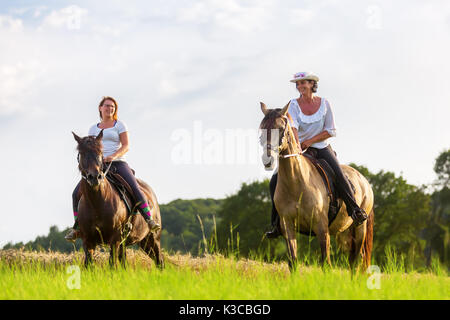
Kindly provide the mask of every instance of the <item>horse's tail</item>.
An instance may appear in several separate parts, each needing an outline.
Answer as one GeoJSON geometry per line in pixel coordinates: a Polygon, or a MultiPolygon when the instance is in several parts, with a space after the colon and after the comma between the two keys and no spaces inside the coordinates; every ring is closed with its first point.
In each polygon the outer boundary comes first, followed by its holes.
{"type": "Polygon", "coordinates": [[[373,244],[373,238],[374,216],[374,212],[373,207],[368,217],[366,227],[366,234],[363,245],[364,249],[364,267],[365,269],[369,267],[371,263],[371,256],[373,244]]]}

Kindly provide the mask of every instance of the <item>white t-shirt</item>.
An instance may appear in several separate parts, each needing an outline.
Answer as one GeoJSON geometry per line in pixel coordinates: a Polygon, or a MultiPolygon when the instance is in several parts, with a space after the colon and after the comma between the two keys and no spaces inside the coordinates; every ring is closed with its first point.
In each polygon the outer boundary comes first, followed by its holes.
{"type": "MultiPolygon", "coordinates": [[[[117,120],[112,128],[103,129],[103,136],[102,140],[103,146],[103,156],[105,157],[113,155],[121,146],[120,138],[119,134],[128,131],[126,124],[119,120],[117,120]]],[[[88,135],[91,136],[97,136],[102,129],[98,127],[98,123],[90,127],[88,135]]],[[[126,161],[125,157],[124,155],[120,157],[115,159],[114,161],[126,161]]]]}
{"type": "MultiPolygon", "coordinates": [[[[291,99],[288,111],[293,121],[291,125],[297,129],[300,143],[315,136],[325,130],[334,138],[336,135],[336,130],[333,113],[329,103],[325,98],[321,98],[321,104],[318,110],[313,115],[305,115],[302,111],[296,99],[291,99]]],[[[328,139],[312,144],[312,147],[320,149],[327,147],[329,144],[328,139]]]]}

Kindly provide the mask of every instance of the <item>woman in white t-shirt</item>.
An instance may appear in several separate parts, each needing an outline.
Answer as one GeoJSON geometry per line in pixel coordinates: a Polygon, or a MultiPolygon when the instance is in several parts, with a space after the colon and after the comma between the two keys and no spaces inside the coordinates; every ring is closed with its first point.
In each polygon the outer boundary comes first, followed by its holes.
{"type": "MultiPolygon", "coordinates": [[[[120,174],[131,187],[138,202],[138,209],[149,225],[151,231],[155,231],[161,228],[159,224],[153,220],[148,202],[144,194],[140,189],[134,175],[125,158],[125,154],[129,149],[129,142],[128,129],[124,122],[119,120],[117,115],[118,105],[115,99],[111,97],[103,97],[99,105],[99,114],[101,122],[93,125],[89,130],[88,136],[96,136],[103,130],[102,144],[103,146],[103,163],[111,163],[111,169],[120,174]]],[[[77,217],[78,203],[81,197],[80,190],[80,183],[78,183],[72,195],[75,224],[66,236],[66,240],[73,241],[78,237],[79,233],[77,217]]]]}
{"type": "MultiPolygon", "coordinates": [[[[295,74],[293,79],[290,81],[296,84],[296,89],[300,92],[300,97],[290,101],[288,112],[292,119],[292,127],[297,142],[301,149],[313,154],[316,158],[325,159],[332,168],[336,174],[338,191],[345,203],[348,213],[358,226],[367,219],[366,213],[356,203],[351,187],[347,178],[343,173],[335,153],[329,144],[328,139],[336,136],[336,129],[332,109],[328,100],[314,95],[317,90],[319,78],[311,72],[300,72],[295,74]]],[[[274,238],[280,235],[279,220],[279,216],[274,205],[273,201],[277,180],[277,172],[272,177],[270,183],[270,190],[272,201],[272,222],[273,230],[266,233],[267,238],[274,238]]]]}

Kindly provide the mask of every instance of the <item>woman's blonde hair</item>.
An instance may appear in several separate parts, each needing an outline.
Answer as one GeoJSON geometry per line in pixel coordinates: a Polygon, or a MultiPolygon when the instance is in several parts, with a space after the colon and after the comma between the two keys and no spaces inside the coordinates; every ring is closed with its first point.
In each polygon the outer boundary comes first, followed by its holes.
{"type": "MultiPolygon", "coordinates": [[[[100,108],[106,100],[109,100],[113,102],[115,106],[115,111],[113,117],[114,120],[118,120],[117,111],[118,113],[118,105],[115,99],[109,96],[104,96],[100,102],[99,105],[100,108]]],[[[99,112],[100,119],[102,119],[102,115],[100,109],[99,112]]]]}

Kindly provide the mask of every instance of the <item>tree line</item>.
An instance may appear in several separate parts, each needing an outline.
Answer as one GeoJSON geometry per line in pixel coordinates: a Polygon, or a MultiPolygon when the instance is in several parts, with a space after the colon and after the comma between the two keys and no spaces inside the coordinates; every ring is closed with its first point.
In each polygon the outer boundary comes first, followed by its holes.
{"type": "MultiPolygon", "coordinates": [[[[437,158],[434,167],[436,179],[432,185],[416,186],[408,183],[403,177],[388,171],[371,172],[366,166],[350,164],[364,175],[372,186],[375,198],[374,250],[373,255],[376,262],[382,264],[386,256],[387,251],[391,250],[404,259],[405,265],[415,268],[428,267],[437,260],[449,269],[450,219],[450,149],[442,152],[437,158]]],[[[169,253],[178,252],[199,255],[206,253],[218,252],[246,257],[259,257],[270,260],[283,259],[287,253],[283,238],[268,241],[263,236],[270,226],[271,204],[269,190],[269,179],[242,184],[237,192],[223,199],[199,199],[187,200],[179,199],[160,205],[163,227],[161,240],[162,246],[169,253]]],[[[35,240],[25,243],[7,244],[2,249],[23,248],[34,250],[49,250],[65,252],[81,249],[80,239],[74,244],[65,241],[64,236],[68,229],[60,230],[55,226],[51,226],[47,236],[39,236],[35,240]]],[[[299,256],[318,255],[319,249],[317,240],[299,234],[299,256]]]]}

